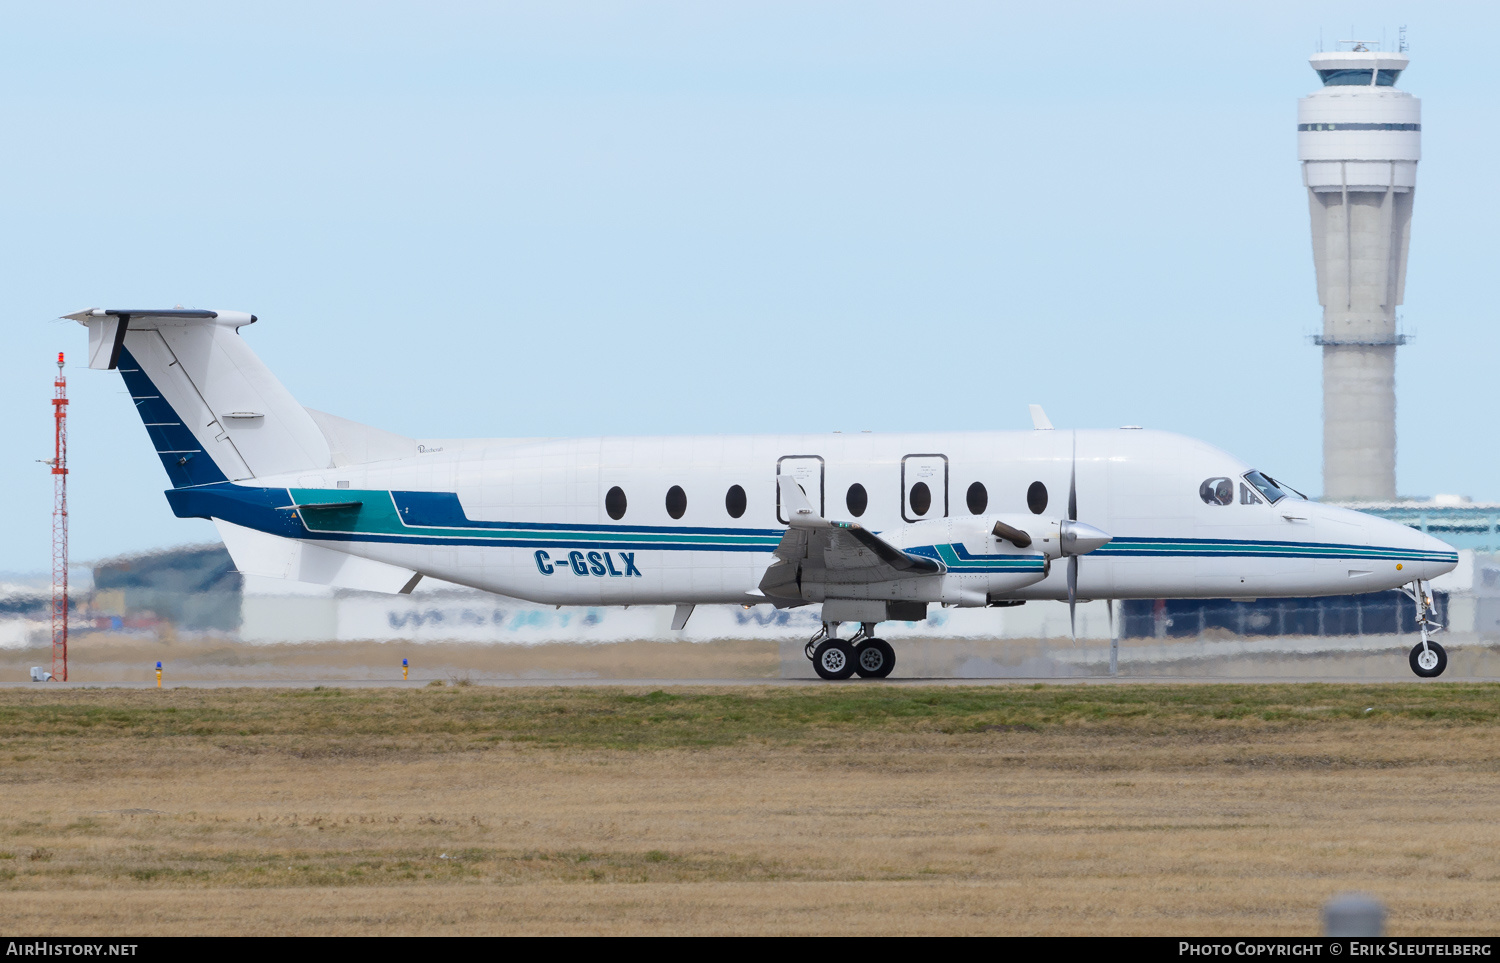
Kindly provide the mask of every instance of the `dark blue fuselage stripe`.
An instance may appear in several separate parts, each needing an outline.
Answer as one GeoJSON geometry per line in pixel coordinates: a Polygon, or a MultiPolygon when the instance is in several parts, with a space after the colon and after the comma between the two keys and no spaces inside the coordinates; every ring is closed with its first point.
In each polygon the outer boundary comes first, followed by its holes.
{"type": "MultiPolygon", "coordinates": [[[[289,538],[376,543],[519,548],[573,548],[602,550],[742,552],[770,553],[776,546],[738,541],[669,542],[632,540],[631,535],[780,537],[781,529],[720,529],[655,526],[572,525],[557,523],[473,523],[463,526],[491,530],[495,528],[558,533],[556,541],[530,538],[436,536],[428,534],[372,534],[314,531],[306,529],[295,511],[287,510],[292,501],[288,489],[255,488],[225,482],[167,491],[166,496],[178,517],[219,518],[238,525],[289,538]],[[585,537],[597,531],[599,539],[585,537]]],[[[1095,553],[1105,557],[1151,557],[1292,558],[1455,562],[1457,555],[1452,553],[1320,543],[1121,537],[1095,553]]]]}
{"type": "Polygon", "coordinates": [[[677,543],[600,540],[581,541],[564,538],[556,540],[411,536],[371,535],[357,533],[310,532],[295,537],[306,539],[424,545],[517,547],[531,549],[575,548],[589,550],[644,550],[772,553],[777,546],[740,543],[677,543]]]}

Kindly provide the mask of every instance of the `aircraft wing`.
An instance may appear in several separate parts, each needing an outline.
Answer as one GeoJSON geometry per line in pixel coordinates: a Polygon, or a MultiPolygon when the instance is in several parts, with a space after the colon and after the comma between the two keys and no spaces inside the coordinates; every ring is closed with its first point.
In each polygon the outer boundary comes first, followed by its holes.
{"type": "Polygon", "coordinates": [[[857,523],[829,521],[815,514],[805,494],[791,476],[781,475],[779,481],[781,500],[791,524],[774,553],[778,560],[767,571],[760,584],[761,591],[768,596],[801,599],[800,585],[803,580],[839,584],[867,584],[942,573],[944,566],[936,560],[906,553],[857,523]]]}

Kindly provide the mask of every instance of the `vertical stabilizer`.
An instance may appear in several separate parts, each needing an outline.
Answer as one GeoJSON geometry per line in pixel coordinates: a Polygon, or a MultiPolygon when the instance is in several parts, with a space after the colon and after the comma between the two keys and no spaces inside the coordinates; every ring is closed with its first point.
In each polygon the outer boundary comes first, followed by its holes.
{"type": "Polygon", "coordinates": [[[252,314],[179,309],[165,310],[92,309],[65,316],[88,326],[90,334],[90,367],[119,369],[174,487],[331,467],[330,444],[312,418],[241,339],[238,329],[257,320],[252,314]]]}

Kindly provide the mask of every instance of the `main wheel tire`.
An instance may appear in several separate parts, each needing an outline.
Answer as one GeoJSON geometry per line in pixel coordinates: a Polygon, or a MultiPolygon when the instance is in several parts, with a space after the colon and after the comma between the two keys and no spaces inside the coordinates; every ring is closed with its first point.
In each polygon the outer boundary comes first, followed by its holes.
{"type": "Polygon", "coordinates": [[[854,660],[855,670],[862,678],[884,678],[890,675],[895,663],[895,657],[892,647],[883,640],[876,638],[869,638],[854,649],[854,660]]]}
{"type": "Polygon", "coordinates": [[[1434,678],[1439,676],[1445,671],[1447,663],[1447,656],[1443,647],[1437,643],[1429,640],[1425,652],[1423,645],[1419,643],[1410,651],[1409,660],[1411,669],[1418,676],[1424,678],[1434,678]]]}
{"type": "Polygon", "coordinates": [[[830,639],[819,644],[814,652],[813,662],[816,673],[825,680],[839,680],[848,679],[855,671],[854,653],[848,644],[838,639],[830,639]]]}

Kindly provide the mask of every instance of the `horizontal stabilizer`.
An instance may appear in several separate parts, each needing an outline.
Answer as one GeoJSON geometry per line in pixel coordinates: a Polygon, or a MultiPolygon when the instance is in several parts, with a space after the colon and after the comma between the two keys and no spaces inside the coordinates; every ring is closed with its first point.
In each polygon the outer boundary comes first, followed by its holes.
{"type": "Polygon", "coordinates": [[[422,577],[415,571],[293,539],[264,533],[219,519],[213,520],[239,573],[293,580],[336,587],[394,594],[410,594],[422,577]]]}
{"type": "Polygon", "coordinates": [[[246,312],[178,309],[114,309],[92,308],[65,316],[88,327],[90,367],[119,370],[174,488],[285,473],[332,468],[331,446],[321,429],[239,336],[239,329],[257,320],[246,312]]]}
{"type": "Polygon", "coordinates": [[[241,312],[226,312],[198,309],[112,309],[92,308],[62,316],[86,325],[90,335],[89,364],[91,368],[111,370],[117,368],[126,335],[131,328],[148,329],[206,322],[217,322],[235,329],[257,321],[256,316],[241,312]]]}

